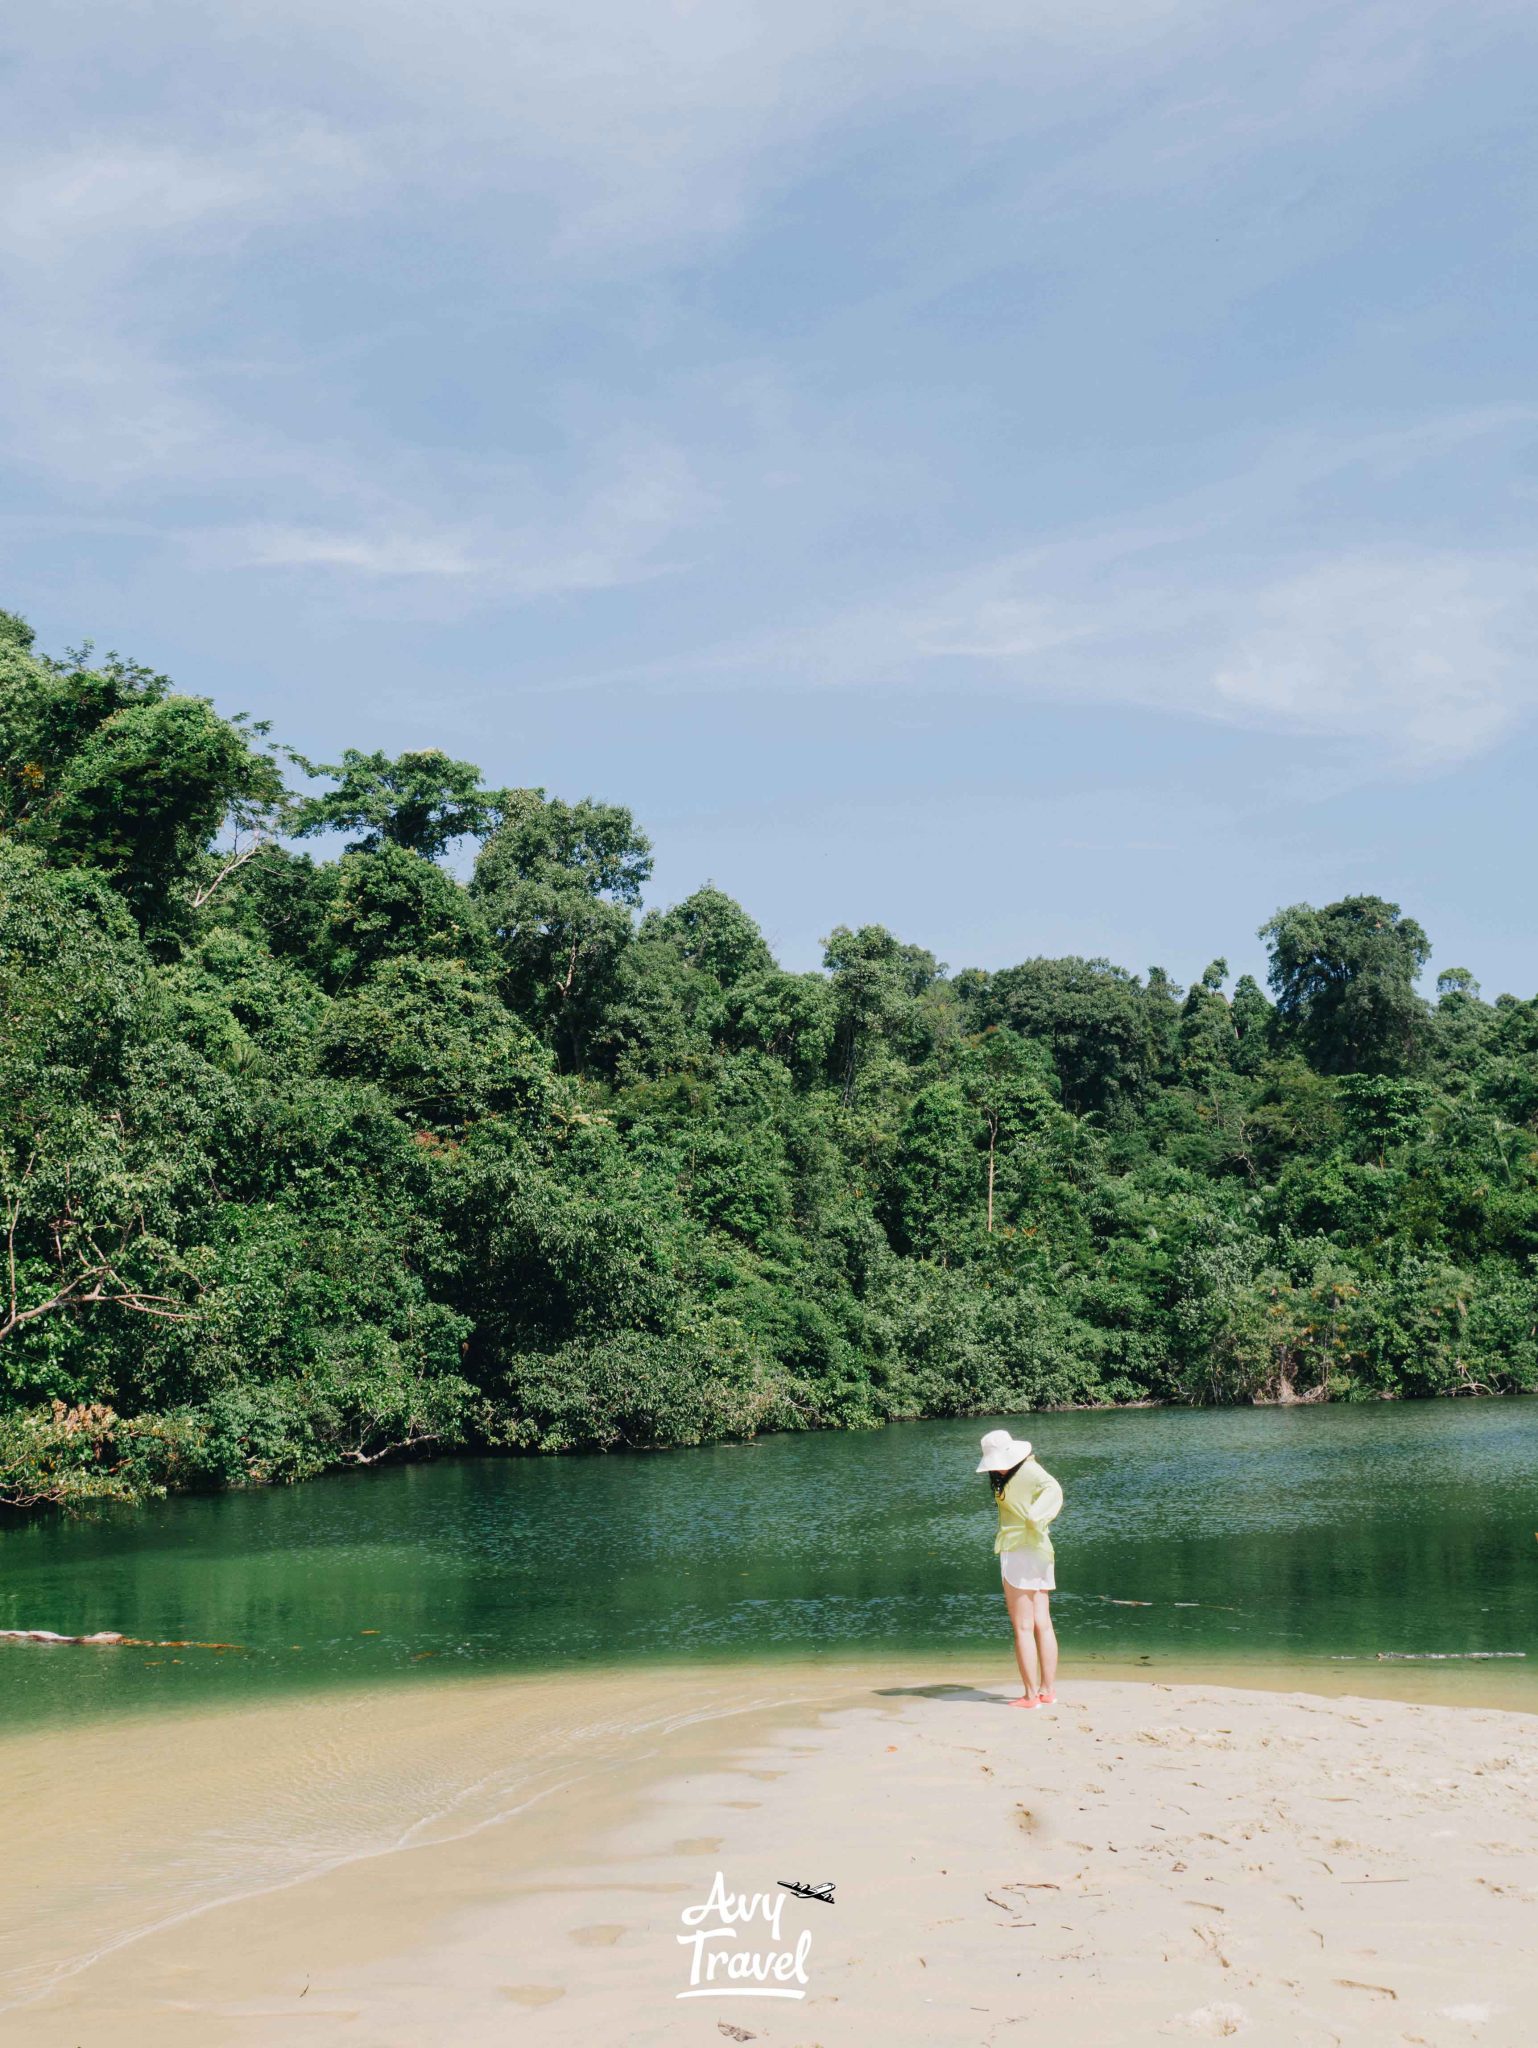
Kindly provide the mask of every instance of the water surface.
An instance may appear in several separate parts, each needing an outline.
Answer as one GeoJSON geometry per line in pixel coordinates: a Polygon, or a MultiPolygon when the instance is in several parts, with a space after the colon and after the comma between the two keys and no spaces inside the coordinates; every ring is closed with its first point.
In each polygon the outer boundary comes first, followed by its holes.
{"type": "MultiPolygon", "coordinates": [[[[659,1454],[552,1460],[456,1460],[332,1478],[294,1489],[182,1499],[79,1519],[11,1523],[0,1536],[0,1625],[233,1644],[236,1648],[59,1649],[0,1643],[0,1722],[244,1700],[287,1691],[481,1672],[699,1658],[998,1649],[1002,1616],[987,1483],[973,1475],[978,1435],[1006,1418],[902,1424],[872,1434],[826,1433],[659,1454]]],[[[1278,1410],[1114,1411],[1042,1416],[1030,1425],[1039,1457],[1064,1483],[1068,1503],[1057,1526],[1059,1631],[1072,1655],[1163,1671],[1375,1659],[1379,1652],[1525,1651],[1538,1695],[1538,1399],[1278,1410]]]]}

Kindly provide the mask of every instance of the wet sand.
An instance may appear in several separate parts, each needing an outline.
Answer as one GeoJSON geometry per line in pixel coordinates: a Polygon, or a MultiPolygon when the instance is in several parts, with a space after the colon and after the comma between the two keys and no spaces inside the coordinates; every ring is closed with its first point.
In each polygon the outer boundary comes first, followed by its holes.
{"type": "Polygon", "coordinates": [[[1520,1673],[1382,1665],[1300,1673],[1250,1668],[1246,1686],[1106,1675],[1067,1678],[1056,1710],[1019,1714],[1002,1660],[955,1658],[714,1667],[452,1682],[8,1737],[0,1746],[12,1829],[0,1883],[0,2008],[16,2048],[223,2048],[223,2043],[412,2044],[794,2044],[1061,2042],[1226,2038],[1293,2043],[1525,2043],[1538,1984],[1530,1934],[1538,1898],[1538,1717],[1505,1710],[1533,1692],[1520,1673]],[[705,1907],[718,1871],[731,1895],[771,1901],[740,1925],[705,1907]],[[778,1880],[834,1881],[835,1904],[792,1898],[778,1880]]]}

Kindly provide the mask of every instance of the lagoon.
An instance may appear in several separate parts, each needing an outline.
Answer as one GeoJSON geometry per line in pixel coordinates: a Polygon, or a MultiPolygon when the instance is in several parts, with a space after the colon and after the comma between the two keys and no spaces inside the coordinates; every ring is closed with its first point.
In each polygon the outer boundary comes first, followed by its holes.
{"type": "MultiPolygon", "coordinates": [[[[972,1473],[978,1435],[1008,1417],[902,1423],[874,1433],[827,1432],[652,1454],[558,1459],[455,1459],[322,1479],[299,1488],[226,1494],[12,1525],[0,1536],[0,1626],[83,1633],[107,1628],[150,1640],[140,1646],[95,1650],[0,1642],[0,1724],[254,1702],[265,1696],[493,1673],[714,1660],[1000,1651],[1004,1640],[987,1484],[972,1473]]],[[[1041,1415],[1028,1424],[1039,1458],[1064,1481],[1068,1506],[1055,1529],[1064,1657],[1173,1676],[1293,1665],[1342,1675],[1385,1654],[1503,1652],[1502,1679],[1538,1683],[1538,1399],[1287,1408],[1114,1410],[1041,1415]]]]}

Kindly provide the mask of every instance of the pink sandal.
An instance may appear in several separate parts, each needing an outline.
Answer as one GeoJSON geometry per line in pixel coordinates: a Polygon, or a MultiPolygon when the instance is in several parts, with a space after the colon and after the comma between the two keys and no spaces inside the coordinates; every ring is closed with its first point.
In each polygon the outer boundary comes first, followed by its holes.
{"type": "Polygon", "coordinates": [[[1040,1703],[1036,1697],[1029,1695],[1023,1695],[1008,1703],[1015,1708],[1026,1710],[1035,1710],[1040,1703]]]}
{"type": "Polygon", "coordinates": [[[1051,1706],[1056,1704],[1056,1695],[1054,1690],[1044,1690],[1037,1697],[1036,1704],[1040,1706],[1051,1706]]]}

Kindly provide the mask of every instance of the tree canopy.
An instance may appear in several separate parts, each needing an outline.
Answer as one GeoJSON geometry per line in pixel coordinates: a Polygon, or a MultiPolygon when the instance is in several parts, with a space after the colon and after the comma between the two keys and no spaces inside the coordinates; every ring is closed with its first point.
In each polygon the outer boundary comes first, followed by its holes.
{"type": "Polygon", "coordinates": [[[1280,1018],[1292,1029],[1318,1071],[1337,1074],[1406,1072],[1415,1064],[1428,1010],[1414,986],[1432,951],[1423,929],[1395,905],[1374,896],[1352,896],[1318,910],[1302,903],[1280,911],[1260,930],[1271,949],[1270,981],[1280,1018]]]}
{"type": "Polygon", "coordinates": [[[1061,1403],[1369,1398],[1538,1388],[1538,1000],[1484,995],[1469,969],[1446,968],[1423,996],[1431,945],[1414,917],[1371,894],[1279,909],[1264,927],[1271,994],[1215,957],[1189,983],[1079,956],[951,972],[924,946],[875,924],[831,930],[819,972],[782,969],[749,912],[713,883],[649,909],[650,841],[621,804],[486,787],[478,767],[428,748],[395,757],[349,749],[296,795],[266,730],[118,656],[40,655],[23,620],[0,617],[0,1503],[66,1502],[272,1481],[434,1449],[585,1450],[1061,1403]],[[444,863],[467,838],[477,850],[465,881],[444,863]]]}

